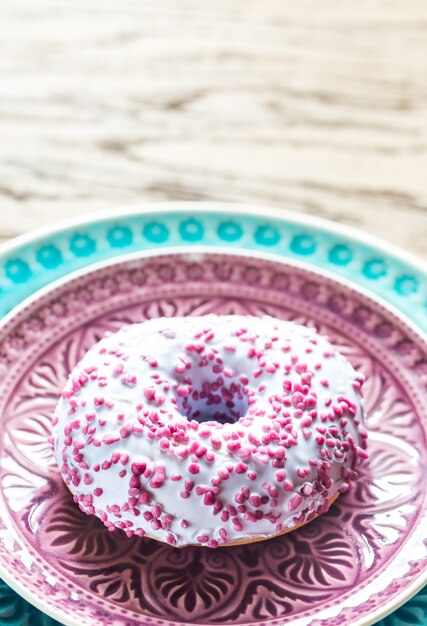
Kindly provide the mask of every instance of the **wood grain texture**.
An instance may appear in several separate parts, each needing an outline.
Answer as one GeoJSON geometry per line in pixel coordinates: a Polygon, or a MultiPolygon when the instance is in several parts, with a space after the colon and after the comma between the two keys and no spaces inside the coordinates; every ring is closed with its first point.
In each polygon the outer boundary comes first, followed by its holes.
{"type": "Polygon", "coordinates": [[[0,238],[4,239],[60,218],[123,204],[157,200],[186,199],[221,200],[267,204],[321,216],[366,230],[427,258],[427,3],[423,0],[335,0],[286,2],[275,0],[2,0],[0,14],[0,238]]]}

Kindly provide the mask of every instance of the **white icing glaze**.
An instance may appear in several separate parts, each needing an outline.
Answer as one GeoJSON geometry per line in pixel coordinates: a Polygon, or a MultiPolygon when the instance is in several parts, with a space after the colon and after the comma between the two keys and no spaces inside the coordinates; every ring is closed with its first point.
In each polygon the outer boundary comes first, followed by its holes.
{"type": "Polygon", "coordinates": [[[129,533],[150,536],[177,546],[198,543],[212,547],[236,541],[265,538],[305,521],[326,510],[330,500],[358,476],[355,468],[367,454],[360,389],[362,380],[345,358],[335,351],[327,338],[306,327],[268,317],[210,316],[191,318],[161,318],[127,326],[92,347],[71,374],[56,410],[54,452],[65,481],[83,511],[98,515],[109,528],[117,526],[129,533]]]}

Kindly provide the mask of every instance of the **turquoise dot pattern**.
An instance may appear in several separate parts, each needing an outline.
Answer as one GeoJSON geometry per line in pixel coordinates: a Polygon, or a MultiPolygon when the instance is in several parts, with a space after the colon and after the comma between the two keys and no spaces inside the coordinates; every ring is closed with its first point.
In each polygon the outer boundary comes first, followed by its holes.
{"type": "Polygon", "coordinates": [[[290,246],[292,251],[296,254],[305,256],[313,254],[316,248],[316,244],[312,237],[302,234],[293,238],[290,246]]]}
{"type": "Polygon", "coordinates": [[[363,270],[364,275],[369,279],[376,280],[386,275],[387,271],[385,262],[379,258],[374,258],[376,259],[371,259],[367,261],[364,265],[363,270]]]}
{"type": "Polygon", "coordinates": [[[262,246],[275,246],[280,240],[280,233],[278,229],[271,225],[267,224],[265,225],[259,226],[255,232],[254,238],[256,243],[262,246]]]}
{"type": "Polygon", "coordinates": [[[116,248],[120,248],[128,246],[132,243],[133,238],[133,234],[131,230],[126,226],[116,226],[108,231],[107,236],[107,240],[111,247],[116,248]]]}
{"type": "Polygon", "coordinates": [[[416,279],[412,276],[403,275],[405,276],[400,276],[396,279],[394,287],[395,291],[401,295],[409,295],[416,292],[418,289],[418,284],[416,279]]]}
{"type": "Polygon", "coordinates": [[[328,257],[329,262],[335,265],[344,266],[351,262],[353,255],[351,248],[345,244],[336,244],[329,250],[328,257]]]}
{"type": "Polygon", "coordinates": [[[180,212],[154,212],[89,223],[77,231],[70,229],[60,233],[52,239],[47,237],[26,245],[11,257],[0,257],[0,315],[7,313],[15,304],[51,281],[90,263],[108,259],[124,253],[155,249],[159,247],[202,245],[211,248],[232,243],[234,248],[249,251],[268,251],[285,258],[302,261],[316,268],[325,269],[374,291],[388,302],[395,305],[426,330],[427,295],[426,278],[422,271],[387,254],[379,255],[378,249],[365,245],[363,241],[315,227],[279,219],[265,220],[260,209],[259,214],[229,214],[219,211],[191,212],[184,210],[180,212]]]}
{"type": "Polygon", "coordinates": [[[224,241],[229,242],[233,242],[237,241],[241,238],[243,234],[243,230],[241,226],[235,222],[230,221],[226,222],[222,222],[218,227],[217,232],[219,238],[224,241]]]}
{"type": "Polygon", "coordinates": [[[181,223],[179,227],[179,232],[182,238],[186,242],[199,242],[202,240],[204,232],[203,224],[198,220],[191,218],[181,223]]]}
{"type": "Polygon", "coordinates": [[[13,283],[17,284],[22,283],[26,283],[30,279],[31,275],[31,271],[29,266],[24,260],[20,259],[15,259],[7,262],[5,266],[5,274],[13,283]]]}
{"type": "Polygon", "coordinates": [[[157,222],[149,222],[144,226],[143,231],[143,235],[145,239],[149,242],[154,243],[163,243],[168,240],[169,234],[169,229],[165,224],[157,222]]]}
{"type": "Polygon", "coordinates": [[[61,251],[53,244],[49,244],[38,249],[36,253],[36,259],[38,263],[47,269],[51,269],[56,268],[63,263],[63,259],[61,251]]]}
{"type": "Polygon", "coordinates": [[[87,257],[91,255],[95,252],[96,248],[96,242],[92,237],[87,234],[77,234],[71,239],[70,248],[72,253],[77,257],[87,257]]]}

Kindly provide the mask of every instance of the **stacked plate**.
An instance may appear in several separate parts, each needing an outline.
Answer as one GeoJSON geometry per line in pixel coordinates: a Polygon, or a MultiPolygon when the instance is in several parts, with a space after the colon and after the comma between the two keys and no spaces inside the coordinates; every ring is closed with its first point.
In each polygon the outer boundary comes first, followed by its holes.
{"type": "Polygon", "coordinates": [[[383,243],[323,221],[262,208],[209,204],[194,205],[178,203],[123,210],[41,231],[0,248],[0,535],[0,623],[49,624],[50,616],[64,624],[84,626],[107,624],[120,626],[229,625],[366,625],[375,623],[403,625],[427,623],[427,507],[427,408],[425,403],[427,380],[427,270],[421,263],[383,243]],[[157,316],[202,315],[213,313],[267,314],[316,326],[325,333],[367,378],[365,393],[368,418],[370,461],[354,490],[340,498],[328,513],[300,530],[266,542],[214,550],[195,548],[175,549],[157,542],[108,532],[95,518],[84,516],[73,503],[54,463],[48,443],[53,409],[69,371],[95,341],[124,324],[157,316]]]}

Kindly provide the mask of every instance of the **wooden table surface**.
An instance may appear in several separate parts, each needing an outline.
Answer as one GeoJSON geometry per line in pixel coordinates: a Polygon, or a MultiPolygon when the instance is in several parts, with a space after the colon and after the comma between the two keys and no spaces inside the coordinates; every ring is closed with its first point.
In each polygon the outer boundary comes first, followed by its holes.
{"type": "Polygon", "coordinates": [[[357,227],[387,239],[427,259],[427,2],[423,0],[300,0],[293,2],[274,0],[0,0],[0,241],[63,218],[119,205],[176,199],[237,201],[273,205],[320,216],[357,227]]]}

